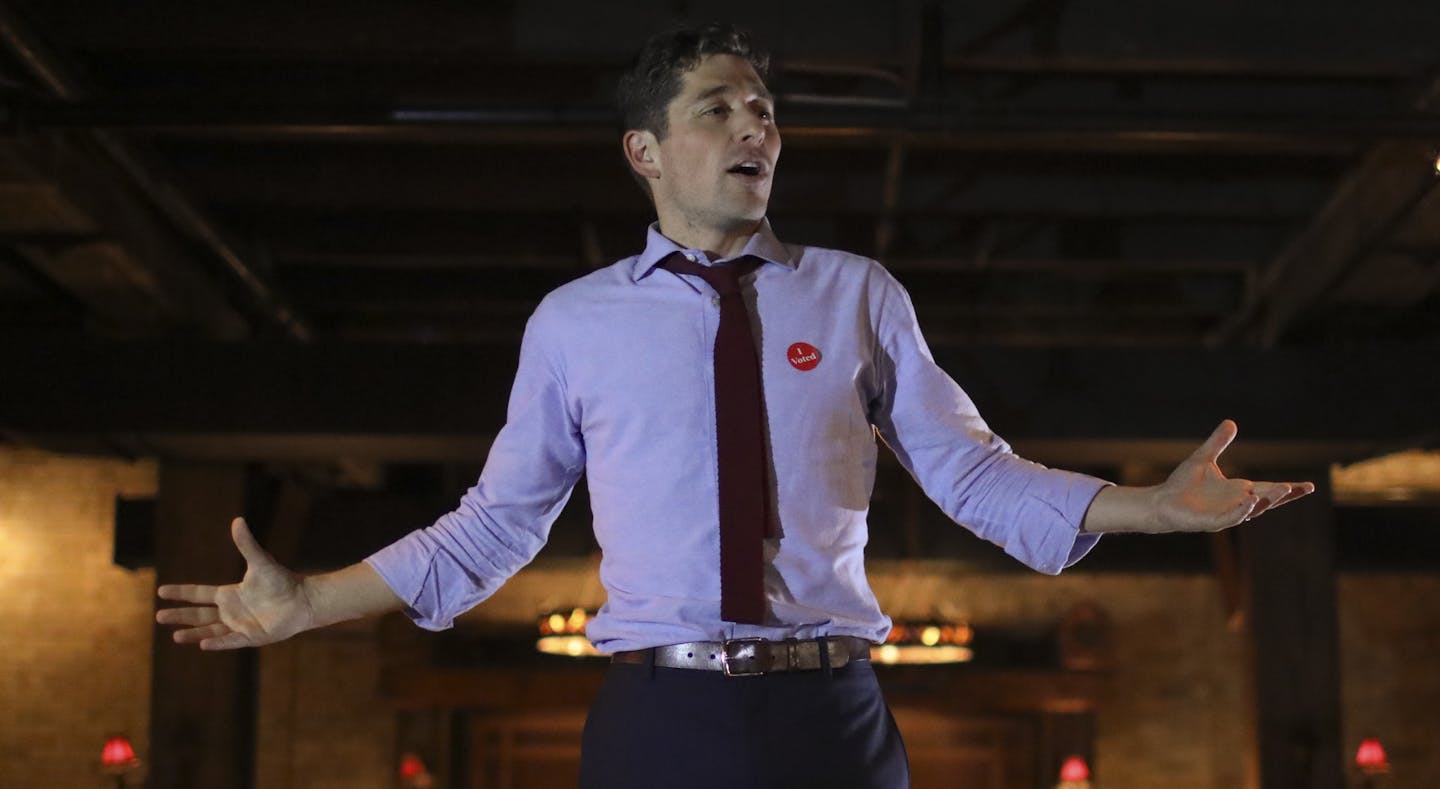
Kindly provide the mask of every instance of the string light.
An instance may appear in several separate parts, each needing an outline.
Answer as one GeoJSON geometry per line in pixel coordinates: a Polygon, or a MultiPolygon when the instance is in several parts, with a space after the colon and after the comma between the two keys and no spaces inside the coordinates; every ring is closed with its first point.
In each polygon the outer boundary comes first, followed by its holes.
{"type": "MultiPolygon", "coordinates": [[[[886,665],[905,664],[938,664],[968,662],[974,657],[972,648],[973,630],[965,624],[927,622],[923,623],[900,623],[893,626],[884,644],[873,646],[871,652],[872,660],[886,665]]],[[[601,656],[585,635],[586,627],[595,614],[578,607],[567,611],[549,612],[538,619],[539,636],[535,647],[542,653],[575,657],[601,656]]]]}
{"type": "Polygon", "coordinates": [[[872,660],[886,665],[905,664],[935,664],[967,662],[973,658],[973,651],[970,645],[973,638],[973,630],[965,624],[926,622],[916,623],[896,622],[882,645],[872,648],[872,660]]]}
{"type": "Polygon", "coordinates": [[[585,635],[585,630],[594,613],[577,607],[567,612],[553,612],[541,617],[538,626],[540,637],[536,643],[536,648],[542,653],[575,657],[591,657],[600,655],[585,635]]]}

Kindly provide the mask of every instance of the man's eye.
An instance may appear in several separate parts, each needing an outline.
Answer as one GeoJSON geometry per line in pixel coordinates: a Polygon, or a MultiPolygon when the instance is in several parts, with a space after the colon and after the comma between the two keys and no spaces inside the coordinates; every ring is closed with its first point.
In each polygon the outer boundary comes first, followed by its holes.
{"type": "Polygon", "coordinates": [[[728,113],[728,108],[724,106],[716,106],[705,111],[705,114],[712,115],[720,115],[728,113]]]}

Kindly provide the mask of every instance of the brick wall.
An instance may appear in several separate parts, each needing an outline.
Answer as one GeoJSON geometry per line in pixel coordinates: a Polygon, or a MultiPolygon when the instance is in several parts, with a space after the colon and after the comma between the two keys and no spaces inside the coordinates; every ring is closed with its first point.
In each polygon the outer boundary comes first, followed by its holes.
{"type": "Polygon", "coordinates": [[[1363,737],[1377,737],[1383,743],[1395,771],[1383,786],[1389,789],[1440,787],[1440,671],[1440,576],[1412,575],[1343,575],[1337,588],[1340,599],[1343,738],[1347,766],[1353,763],[1355,749],[1363,737]]]}
{"type": "Polygon", "coordinates": [[[0,646],[0,783],[6,786],[83,787],[104,785],[99,769],[100,749],[108,732],[126,732],[143,761],[147,751],[153,571],[128,571],[112,564],[113,502],[116,494],[132,497],[153,495],[157,470],[152,463],[66,457],[0,448],[0,646]]]}
{"type": "MultiPolygon", "coordinates": [[[[1075,600],[1096,600],[1111,617],[1114,652],[1113,672],[1096,721],[1096,784],[1105,788],[1232,789],[1254,785],[1248,637],[1227,630],[1219,589],[1212,577],[1070,573],[1056,578],[1020,575],[967,575],[961,571],[939,572],[917,567],[905,574],[912,598],[937,602],[980,627],[990,622],[1041,628],[1057,620],[1075,600]]],[[[1342,683],[1342,739],[1347,767],[1361,738],[1378,737],[1385,745],[1395,771],[1385,784],[1396,789],[1440,786],[1440,634],[1440,577],[1432,574],[1357,574],[1341,576],[1338,586],[1342,683]]],[[[904,610],[906,594],[898,588],[880,596],[892,613],[925,617],[929,612],[904,610]]]]}
{"type": "Polygon", "coordinates": [[[918,566],[900,575],[909,589],[877,589],[891,616],[928,616],[935,612],[906,609],[912,599],[939,606],[948,615],[967,619],[979,630],[989,625],[1044,630],[1054,626],[1071,606],[1082,600],[1094,600],[1109,614],[1112,631],[1113,664],[1097,716],[1094,770],[1097,787],[1189,789],[1234,789],[1245,786],[1249,761],[1248,746],[1253,728],[1248,707],[1247,640],[1226,628],[1219,587],[1213,578],[1193,575],[1110,574],[1092,575],[1074,572],[1055,577],[1022,574],[976,575],[957,568],[939,571],[918,566]]]}
{"type": "MultiPolygon", "coordinates": [[[[5,786],[100,786],[97,757],[105,734],[126,731],[146,759],[153,572],[129,572],[110,563],[114,496],[152,496],[157,476],[154,465],[0,449],[0,674],[0,762],[5,786]]],[[[1247,639],[1226,629],[1219,591],[1213,578],[1193,575],[974,575],[959,568],[915,563],[889,576],[903,581],[877,591],[891,613],[924,617],[937,612],[905,610],[916,601],[939,605],[977,625],[1049,627],[1077,600],[1095,600],[1108,612],[1113,626],[1114,668],[1096,723],[1096,787],[1203,789],[1234,789],[1248,785],[1250,734],[1247,639]]],[[[262,789],[386,789],[393,785],[396,731],[393,713],[376,702],[375,684],[380,657],[375,627],[358,624],[315,633],[261,651],[257,784],[262,789]]],[[[1382,738],[1395,766],[1393,788],[1440,786],[1440,673],[1433,668],[1440,653],[1440,575],[1345,575],[1339,583],[1346,763],[1362,735],[1382,738]]]]}

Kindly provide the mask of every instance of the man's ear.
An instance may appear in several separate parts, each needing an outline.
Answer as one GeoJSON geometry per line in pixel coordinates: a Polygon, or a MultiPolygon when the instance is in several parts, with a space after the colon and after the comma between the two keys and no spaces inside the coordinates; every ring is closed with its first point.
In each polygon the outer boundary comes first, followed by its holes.
{"type": "Polygon", "coordinates": [[[641,130],[629,130],[623,136],[622,143],[626,159],[633,171],[642,177],[648,179],[659,179],[661,172],[658,151],[658,140],[652,132],[641,130]]]}

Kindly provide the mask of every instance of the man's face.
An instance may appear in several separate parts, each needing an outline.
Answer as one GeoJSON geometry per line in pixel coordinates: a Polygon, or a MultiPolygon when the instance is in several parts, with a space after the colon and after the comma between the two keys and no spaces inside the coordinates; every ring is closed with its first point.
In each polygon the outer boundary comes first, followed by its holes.
{"type": "Polygon", "coordinates": [[[650,181],[656,206],[663,220],[668,213],[689,224],[711,230],[732,231],[754,224],[765,216],[773,175],[781,144],[773,113],[773,99],[752,67],[741,57],[721,54],[704,57],[697,67],[683,75],[680,93],[668,105],[668,134],[658,142],[656,162],[660,175],[650,181]]]}

